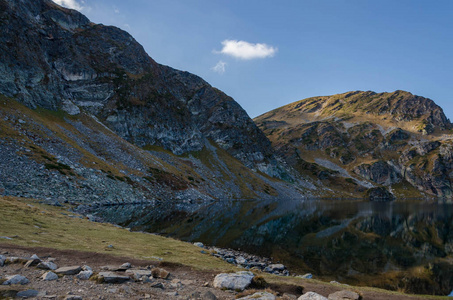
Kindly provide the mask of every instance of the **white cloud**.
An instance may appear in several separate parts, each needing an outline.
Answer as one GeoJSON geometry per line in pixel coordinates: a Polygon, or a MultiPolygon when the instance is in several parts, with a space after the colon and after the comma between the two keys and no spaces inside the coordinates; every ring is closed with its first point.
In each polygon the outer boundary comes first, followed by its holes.
{"type": "Polygon", "coordinates": [[[64,7],[66,7],[72,9],[78,10],[80,11],[84,9],[84,1],[72,0],[52,0],[56,3],[64,7]]]}
{"type": "Polygon", "coordinates": [[[229,40],[224,40],[222,43],[223,47],[221,51],[217,51],[216,53],[220,53],[232,56],[240,59],[247,60],[259,58],[265,58],[274,56],[278,50],[276,47],[270,46],[266,44],[260,43],[253,44],[245,41],[229,40]]]}
{"type": "Polygon", "coordinates": [[[215,73],[216,72],[220,74],[223,74],[225,72],[225,68],[227,64],[227,63],[220,60],[212,69],[215,73]]]}

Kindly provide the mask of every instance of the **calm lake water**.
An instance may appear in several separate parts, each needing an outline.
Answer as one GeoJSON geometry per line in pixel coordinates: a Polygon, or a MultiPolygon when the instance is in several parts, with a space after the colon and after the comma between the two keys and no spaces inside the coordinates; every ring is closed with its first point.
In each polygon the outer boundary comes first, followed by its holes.
{"type": "Polygon", "coordinates": [[[251,201],[247,200],[219,201],[190,207],[180,202],[167,203],[153,206],[121,206],[102,208],[97,214],[106,220],[137,230],[157,233],[192,242],[200,241],[208,245],[233,248],[269,257],[286,265],[292,273],[302,274],[310,272],[316,278],[360,285],[369,285],[415,293],[448,295],[453,287],[453,205],[445,203],[429,203],[422,201],[373,202],[353,200],[312,200],[251,201]]]}

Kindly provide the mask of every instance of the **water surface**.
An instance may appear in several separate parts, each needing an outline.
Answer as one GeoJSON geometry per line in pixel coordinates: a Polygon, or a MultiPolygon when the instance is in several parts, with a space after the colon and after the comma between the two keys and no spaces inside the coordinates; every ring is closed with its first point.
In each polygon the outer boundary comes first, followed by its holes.
{"type": "Polygon", "coordinates": [[[136,230],[158,233],[188,241],[200,241],[206,244],[238,249],[272,258],[287,265],[291,272],[301,274],[309,272],[322,279],[339,281],[344,283],[370,285],[409,292],[431,294],[449,294],[453,286],[453,205],[444,203],[429,203],[421,201],[372,202],[356,200],[282,200],[277,201],[261,200],[227,200],[191,205],[181,202],[173,202],[150,206],[121,206],[105,208],[98,212],[105,219],[136,230]]]}

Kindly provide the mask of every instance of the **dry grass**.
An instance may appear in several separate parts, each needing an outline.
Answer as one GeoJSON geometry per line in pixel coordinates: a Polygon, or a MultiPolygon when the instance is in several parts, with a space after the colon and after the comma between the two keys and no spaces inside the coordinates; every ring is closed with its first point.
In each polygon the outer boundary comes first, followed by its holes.
{"type": "Polygon", "coordinates": [[[12,240],[0,240],[4,242],[25,246],[38,246],[59,249],[71,249],[75,250],[105,253],[142,259],[151,259],[155,257],[159,257],[168,262],[184,264],[198,269],[229,270],[232,266],[212,256],[200,253],[200,248],[191,244],[172,239],[150,234],[129,232],[128,230],[119,228],[109,224],[93,223],[75,214],[69,213],[61,208],[40,204],[36,201],[9,197],[0,197],[0,210],[2,214],[0,221],[0,236],[14,237],[12,240]],[[107,245],[113,245],[113,248],[108,248],[107,245]]]}

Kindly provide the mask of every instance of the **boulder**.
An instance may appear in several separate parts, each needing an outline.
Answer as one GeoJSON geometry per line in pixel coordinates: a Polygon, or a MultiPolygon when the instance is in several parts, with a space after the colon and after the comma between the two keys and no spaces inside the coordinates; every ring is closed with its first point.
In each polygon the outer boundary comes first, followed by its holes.
{"type": "Polygon", "coordinates": [[[51,281],[56,280],[58,279],[58,275],[51,271],[44,273],[41,278],[45,281],[51,281]]]}
{"type": "Polygon", "coordinates": [[[204,244],[200,242],[195,242],[194,245],[200,247],[200,248],[204,248],[204,244]]]}
{"type": "Polygon", "coordinates": [[[305,279],[312,279],[313,277],[314,276],[310,273],[305,273],[307,274],[297,276],[297,277],[305,279]]]}
{"type": "Polygon", "coordinates": [[[55,273],[65,275],[75,275],[79,273],[82,269],[80,266],[70,266],[68,267],[62,267],[55,270],[55,273]]]}
{"type": "Polygon", "coordinates": [[[82,268],[83,271],[93,271],[93,270],[90,266],[84,265],[82,268]]]}
{"type": "Polygon", "coordinates": [[[258,292],[251,295],[239,298],[237,299],[241,299],[246,300],[244,299],[251,300],[274,300],[276,299],[275,295],[272,294],[268,292],[258,292]]]}
{"type": "Polygon", "coordinates": [[[47,261],[45,262],[41,261],[37,266],[37,268],[43,269],[46,270],[56,270],[58,268],[56,264],[52,262],[47,261]]]}
{"type": "Polygon", "coordinates": [[[0,267],[4,266],[5,260],[6,262],[6,257],[2,255],[0,255],[0,267]]]}
{"type": "Polygon", "coordinates": [[[170,273],[164,269],[160,268],[155,268],[151,270],[151,273],[154,278],[158,278],[167,279],[169,277],[170,273]]]}
{"type": "Polygon", "coordinates": [[[82,300],[84,299],[80,296],[76,295],[69,295],[65,297],[64,300],[82,300]]]}
{"type": "Polygon", "coordinates": [[[338,291],[329,295],[328,298],[330,300],[358,300],[360,299],[360,295],[357,293],[352,291],[344,290],[342,291],[338,291]]]}
{"type": "Polygon", "coordinates": [[[215,288],[223,289],[224,288],[234,290],[243,290],[251,284],[253,277],[254,279],[254,274],[250,272],[244,271],[234,273],[222,273],[216,276],[214,280],[213,284],[215,288]]]}
{"type": "Polygon", "coordinates": [[[37,297],[39,293],[39,291],[31,289],[23,291],[21,291],[17,293],[16,297],[21,298],[30,298],[37,297]]]}
{"type": "Polygon", "coordinates": [[[307,292],[298,298],[298,300],[327,300],[329,299],[321,295],[314,292],[307,292]]]}
{"type": "Polygon", "coordinates": [[[154,288],[164,289],[164,285],[162,283],[158,282],[153,284],[152,283],[151,287],[154,288]]]}
{"type": "Polygon", "coordinates": [[[30,267],[38,265],[41,261],[41,260],[35,253],[30,259],[28,259],[27,263],[26,261],[25,267],[30,267]]]}
{"type": "Polygon", "coordinates": [[[387,202],[395,200],[395,196],[385,188],[383,187],[376,187],[374,188],[368,189],[366,193],[366,197],[371,201],[383,202],[387,202]]]}
{"type": "Polygon", "coordinates": [[[128,276],[117,274],[113,272],[100,272],[99,275],[103,280],[103,282],[108,283],[122,283],[127,281],[130,280],[130,277],[128,276]]]}
{"type": "Polygon", "coordinates": [[[131,268],[132,266],[131,264],[127,262],[127,263],[122,264],[119,268],[120,269],[127,270],[131,268]]]}
{"type": "Polygon", "coordinates": [[[148,277],[152,276],[152,271],[148,270],[140,270],[130,269],[126,271],[126,275],[127,274],[135,280],[138,281],[144,277],[148,277]]]}
{"type": "Polygon", "coordinates": [[[3,285],[10,285],[19,284],[24,285],[29,283],[30,281],[25,277],[21,275],[14,275],[10,276],[6,276],[6,280],[7,279],[4,283],[3,281],[3,285]]]}
{"type": "Polygon", "coordinates": [[[82,280],[87,280],[93,275],[93,271],[89,270],[85,271],[82,271],[77,274],[76,277],[82,280]]]}

